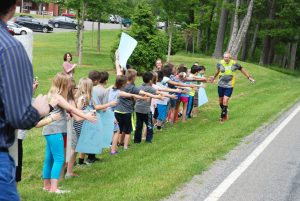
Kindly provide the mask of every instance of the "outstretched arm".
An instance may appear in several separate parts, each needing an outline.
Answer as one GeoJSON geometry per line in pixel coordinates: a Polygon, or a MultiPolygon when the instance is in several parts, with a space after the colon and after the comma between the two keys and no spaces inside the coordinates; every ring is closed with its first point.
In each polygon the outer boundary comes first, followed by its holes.
{"type": "Polygon", "coordinates": [[[250,82],[255,83],[255,81],[247,71],[243,68],[240,69],[240,70],[244,76],[248,78],[250,82]]]}
{"type": "Polygon", "coordinates": [[[96,121],[96,117],[91,113],[85,113],[67,102],[61,95],[56,95],[56,97],[55,97],[58,101],[58,105],[63,108],[67,110],[67,112],[77,115],[92,122],[95,122],[96,121]]]}

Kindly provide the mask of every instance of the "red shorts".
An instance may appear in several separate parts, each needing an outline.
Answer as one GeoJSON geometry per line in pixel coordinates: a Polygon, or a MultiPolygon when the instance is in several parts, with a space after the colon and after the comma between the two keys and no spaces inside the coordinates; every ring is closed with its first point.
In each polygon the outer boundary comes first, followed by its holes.
{"type": "Polygon", "coordinates": [[[188,103],[188,97],[182,97],[181,95],[180,100],[180,101],[184,103],[188,103]]]}

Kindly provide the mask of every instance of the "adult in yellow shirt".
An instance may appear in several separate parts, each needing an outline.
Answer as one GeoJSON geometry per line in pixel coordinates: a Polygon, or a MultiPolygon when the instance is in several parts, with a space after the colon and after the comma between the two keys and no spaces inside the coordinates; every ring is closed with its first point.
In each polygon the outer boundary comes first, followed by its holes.
{"type": "Polygon", "coordinates": [[[248,79],[251,83],[255,83],[255,81],[243,67],[234,60],[231,57],[230,53],[226,52],[225,52],[223,56],[223,60],[219,61],[216,66],[216,71],[212,79],[213,83],[217,76],[219,76],[218,87],[219,102],[221,110],[220,121],[221,122],[223,122],[228,119],[227,111],[229,100],[232,94],[235,83],[235,77],[236,79],[235,72],[236,70],[240,70],[244,76],[248,78],[248,79]]]}

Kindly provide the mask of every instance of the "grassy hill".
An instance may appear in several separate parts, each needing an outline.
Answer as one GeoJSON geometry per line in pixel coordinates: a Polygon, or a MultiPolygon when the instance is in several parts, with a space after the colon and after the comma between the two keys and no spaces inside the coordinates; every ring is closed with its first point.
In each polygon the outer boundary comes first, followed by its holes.
{"type": "MultiPolygon", "coordinates": [[[[22,200],[77,200],[144,200],[160,200],[176,190],[178,186],[192,178],[193,175],[198,174],[209,168],[213,161],[220,159],[233,148],[246,136],[250,134],[259,127],[275,119],[279,114],[299,100],[300,94],[300,79],[295,76],[286,74],[248,63],[241,63],[258,82],[253,85],[240,73],[238,73],[237,82],[229,108],[230,112],[230,120],[222,125],[218,123],[219,111],[216,83],[207,85],[207,93],[209,97],[209,103],[200,108],[199,116],[190,120],[186,123],[178,123],[172,127],[168,126],[160,132],[156,132],[152,144],[143,143],[138,145],[131,145],[130,150],[124,151],[120,148],[120,154],[111,157],[107,151],[101,155],[102,161],[81,169],[75,168],[80,177],[61,182],[62,187],[73,192],[69,194],[55,195],[42,191],[42,182],[41,178],[45,147],[45,143],[41,129],[32,129],[24,142],[23,180],[18,186],[22,200]]],[[[58,72],[62,70],[63,54],[68,51],[74,52],[75,46],[75,33],[63,33],[53,34],[38,34],[34,36],[34,74],[39,77],[40,85],[37,93],[46,93],[49,89],[52,77],[58,72]]],[[[95,53],[95,46],[91,49],[91,32],[85,33],[84,62],[85,66],[76,70],[76,79],[86,76],[91,69],[102,70],[110,70],[110,83],[114,82],[113,65],[109,57],[110,49],[116,39],[118,31],[102,31],[102,46],[101,53],[95,53]]],[[[207,67],[207,75],[213,75],[217,60],[197,55],[178,54],[172,57],[172,62],[177,65],[181,63],[189,66],[196,61],[207,67]]],[[[78,59],[74,58],[75,64],[78,59]]]]}

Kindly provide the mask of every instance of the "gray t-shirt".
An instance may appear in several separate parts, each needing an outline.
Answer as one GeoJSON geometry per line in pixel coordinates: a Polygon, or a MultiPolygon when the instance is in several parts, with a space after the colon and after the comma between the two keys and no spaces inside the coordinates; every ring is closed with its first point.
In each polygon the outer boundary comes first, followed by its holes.
{"type": "MultiPolygon", "coordinates": [[[[119,100],[118,104],[115,109],[116,112],[127,113],[132,113],[134,109],[134,100],[135,99],[131,98],[120,97],[119,100]]],[[[133,94],[139,94],[140,90],[140,89],[133,84],[131,83],[130,83],[126,85],[122,91],[133,94]]]]}
{"type": "Polygon", "coordinates": [[[93,89],[93,97],[96,103],[97,104],[98,104],[102,105],[107,103],[108,101],[108,90],[102,87],[98,86],[94,86],[93,89]]]}
{"type": "Polygon", "coordinates": [[[239,70],[242,68],[241,65],[232,60],[227,64],[223,61],[225,60],[222,60],[218,62],[216,67],[219,71],[220,69],[220,74],[218,84],[219,87],[228,88],[233,88],[235,83],[235,78],[234,71],[239,70]]]}
{"type": "MultiPolygon", "coordinates": [[[[151,100],[149,101],[139,99],[136,101],[135,108],[135,112],[142,113],[142,114],[146,114],[150,112],[151,100]]],[[[144,90],[143,91],[153,94],[156,94],[157,90],[151,86],[150,86],[146,84],[142,84],[144,85],[140,86],[140,90],[144,90]]]]}
{"type": "Polygon", "coordinates": [[[51,112],[54,113],[59,113],[61,114],[61,118],[60,119],[49,124],[43,127],[43,135],[48,135],[62,133],[67,133],[67,115],[65,109],[62,108],[58,106],[55,106],[53,111],[51,112]]]}

